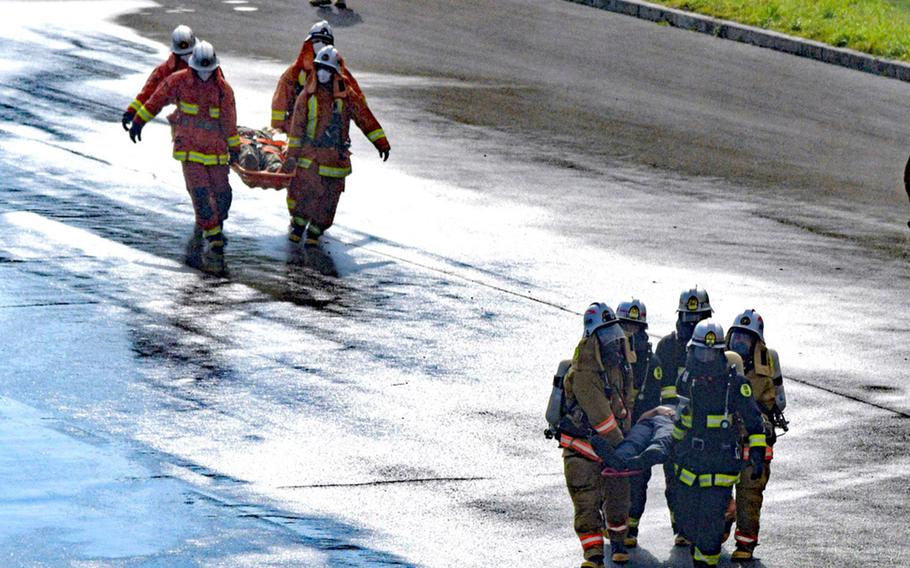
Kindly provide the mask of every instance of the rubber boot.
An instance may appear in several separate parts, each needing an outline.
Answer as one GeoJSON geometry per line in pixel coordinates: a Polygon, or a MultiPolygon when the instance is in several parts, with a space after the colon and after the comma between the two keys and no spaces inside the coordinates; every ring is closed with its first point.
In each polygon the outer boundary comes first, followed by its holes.
{"type": "Polygon", "coordinates": [[[754,545],[749,545],[741,543],[736,543],[736,549],[732,552],[731,557],[731,561],[748,561],[753,559],[754,545]]]}
{"type": "Polygon", "coordinates": [[[201,227],[195,225],[191,236],[186,245],[185,254],[185,263],[192,268],[201,269],[202,267],[203,233],[201,227]]]}
{"type": "Polygon", "coordinates": [[[612,556],[611,554],[611,559],[614,564],[624,564],[628,562],[630,558],[630,556],[623,541],[619,540],[610,540],[612,556]]]}
{"type": "Polygon", "coordinates": [[[309,0],[311,6],[319,7],[326,6],[331,4],[331,0],[309,0]]]}
{"type": "Polygon", "coordinates": [[[604,568],[603,557],[601,556],[592,556],[591,558],[586,560],[581,564],[581,568],[604,568]]]}
{"type": "Polygon", "coordinates": [[[345,0],[336,0],[335,5],[337,9],[341,10],[345,10],[347,9],[347,5],[345,0]]]}
{"type": "Polygon", "coordinates": [[[627,548],[634,548],[638,546],[638,527],[630,527],[624,540],[624,543],[627,548]]]}
{"type": "Polygon", "coordinates": [[[224,275],[226,268],[224,258],[224,244],[220,234],[206,238],[204,251],[202,257],[202,270],[208,273],[216,275],[224,275]]]}
{"type": "Polygon", "coordinates": [[[689,546],[692,544],[690,540],[680,534],[676,534],[674,540],[674,546],[689,546]]]}
{"type": "Polygon", "coordinates": [[[299,243],[303,240],[305,232],[305,227],[297,225],[292,222],[289,227],[288,234],[288,240],[293,243],[299,243]]]}

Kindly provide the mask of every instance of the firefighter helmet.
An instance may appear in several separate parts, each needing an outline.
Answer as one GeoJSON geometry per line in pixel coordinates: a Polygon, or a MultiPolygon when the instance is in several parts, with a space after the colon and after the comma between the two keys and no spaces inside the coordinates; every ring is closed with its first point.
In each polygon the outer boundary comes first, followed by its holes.
{"type": "Polygon", "coordinates": [[[634,298],[630,301],[625,301],[620,303],[616,310],[616,314],[619,320],[639,324],[645,328],[648,326],[646,308],[643,302],[634,298]]]}
{"type": "Polygon", "coordinates": [[[194,47],[197,41],[195,36],[191,28],[185,25],[179,25],[172,31],[171,44],[172,52],[177,55],[186,55],[192,53],[194,47]]]}
{"type": "Polygon", "coordinates": [[[726,349],[724,341],[724,331],[721,325],[714,322],[709,319],[698,322],[688,345],[690,347],[703,347],[722,351],[726,349]]]}
{"type": "Polygon", "coordinates": [[[713,313],[708,294],[704,289],[697,286],[688,290],[684,291],[680,294],[678,309],[679,318],[683,321],[698,321],[707,318],[713,313]]]}
{"type": "Polygon", "coordinates": [[[763,318],[753,309],[749,309],[737,316],[729,329],[730,333],[735,329],[740,329],[749,331],[757,336],[759,340],[764,341],[763,333],[764,329],[764,325],[763,318]]]}
{"type": "Polygon", "coordinates": [[[583,337],[589,337],[599,328],[612,323],[617,323],[618,321],[614,312],[607,304],[599,302],[591,304],[586,310],[584,314],[584,328],[583,337]]]}
{"type": "Polygon", "coordinates": [[[212,45],[206,41],[199,41],[193,49],[193,53],[188,62],[189,67],[200,72],[211,72],[218,68],[220,64],[219,60],[212,45]]]}
{"type": "Polygon", "coordinates": [[[323,42],[323,44],[330,45],[334,44],[334,34],[331,26],[327,21],[323,20],[312,25],[306,40],[323,42]]]}
{"type": "Polygon", "coordinates": [[[321,68],[329,70],[335,73],[340,73],[340,64],[339,62],[340,56],[336,48],[330,45],[327,45],[320,50],[316,55],[314,62],[315,66],[317,69],[321,68]]]}

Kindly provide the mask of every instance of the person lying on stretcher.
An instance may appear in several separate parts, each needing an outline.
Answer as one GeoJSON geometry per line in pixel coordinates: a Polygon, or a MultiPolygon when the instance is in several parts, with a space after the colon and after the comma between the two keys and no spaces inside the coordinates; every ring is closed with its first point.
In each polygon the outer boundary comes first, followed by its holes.
{"type": "Polygon", "coordinates": [[[603,461],[605,468],[605,475],[615,472],[642,471],[650,469],[654,465],[664,462],[668,459],[673,441],[672,434],[674,426],[675,412],[673,408],[666,406],[659,406],[649,411],[645,412],[619,445],[614,447],[605,439],[599,436],[590,436],[591,444],[597,454],[603,461]]]}

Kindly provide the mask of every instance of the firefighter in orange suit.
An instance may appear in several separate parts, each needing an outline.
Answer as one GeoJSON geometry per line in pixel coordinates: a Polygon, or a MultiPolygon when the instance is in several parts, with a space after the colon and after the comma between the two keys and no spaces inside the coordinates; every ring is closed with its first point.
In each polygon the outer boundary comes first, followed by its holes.
{"type": "Polygon", "coordinates": [[[764,320],[755,310],[750,309],[737,316],[726,335],[726,348],[742,356],[745,376],[749,382],[753,397],[762,413],[767,439],[767,448],[765,452],[765,462],[762,474],[753,479],[748,438],[743,432],[743,457],[747,464],[740,481],[735,485],[736,508],[736,529],[735,533],[736,549],[731,555],[732,560],[751,560],[758,541],[763,494],[770,476],[770,463],[773,457],[773,446],[776,440],[774,425],[781,419],[786,427],[782,412],[786,405],[780,362],[776,351],[767,347],[764,341],[764,320]]]}
{"type": "Polygon", "coordinates": [[[349,126],[352,120],[375,146],[384,161],[388,159],[390,146],[383,129],[367,106],[362,95],[347,86],[343,77],[337,50],[331,46],[326,46],[316,55],[315,66],[305,89],[297,99],[288,138],[288,155],[285,165],[285,172],[297,172],[288,189],[287,205],[291,217],[289,240],[296,243],[302,240],[307,244],[317,244],[319,238],[333,223],[338,202],[344,189],[345,177],[351,173],[349,126]]]}
{"type": "MultiPolygon", "coordinates": [[[[334,45],[334,36],[332,28],[329,23],[323,20],[314,24],[302,46],[297,59],[281,76],[272,99],[271,127],[283,131],[289,131],[292,115],[297,97],[306,87],[308,79],[313,74],[315,54],[325,46],[334,45]]],[[[362,95],[359,85],[345,65],[343,59],[340,59],[341,74],[347,87],[362,95]]]]}
{"type": "Polygon", "coordinates": [[[196,38],[191,29],[185,25],[179,25],[172,31],[171,44],[172,52],[168,59],[153,70],[142,89],[121,117],[123,129],[128,131],[135,115],[164,80],[172,74],[187,68],[187,64],[196,43],[196,38]]]}
{"type": "Polygon", "coordinates": [[[612,309],[604,303],[594,303],[584,313],[584,336],[577,348],[565,380],[566,414],[559,429],[567,488],[574,505],[574,527],[583,549],[583,568],[603,568],[606,537],[610,541],[612,562],[626,563],[630,557],[623,541],[627,535],[630,494],[628,478],[603,478],[601,457],[623,440],[631,425],[633,376],[628,360],[628,347],[626,337],[612,309]]]}
{"type": "Polygon", "coordinates": [[[137,112],[130,131],[132,141],[141,140],[142,127],[168,104],[176,104],[178,109],[168,118],[174,126],[174,158],[181,162],[187,189],[191,196],[196,218],[196,228],[193,240],[203,245],[201,268],[209,272],[220,273],[224,271],[224,251],[223,222],[227,219],[232,199],[231,187],[228,182],[228,165],[238,158],[240,143],[236,123],[236,111],[233,91],[221,72],[219,61],[211,44],[202,40],[195,47],[189,62],[189,69],[173,74],[162,83],[147,102],[137,112]]]}

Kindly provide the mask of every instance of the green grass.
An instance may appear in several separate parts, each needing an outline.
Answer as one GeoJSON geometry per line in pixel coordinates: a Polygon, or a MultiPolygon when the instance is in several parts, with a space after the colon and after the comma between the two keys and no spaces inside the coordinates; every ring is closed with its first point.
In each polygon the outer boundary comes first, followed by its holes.
{"type": "Polygon", "coordinates": [[[840,47],[844,47],[891,59],[897,59],[910,62],[910,0],[648,0],[655,3],[807,38],[840,47]]]}

